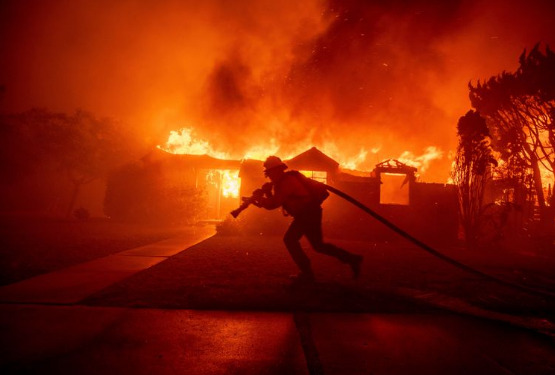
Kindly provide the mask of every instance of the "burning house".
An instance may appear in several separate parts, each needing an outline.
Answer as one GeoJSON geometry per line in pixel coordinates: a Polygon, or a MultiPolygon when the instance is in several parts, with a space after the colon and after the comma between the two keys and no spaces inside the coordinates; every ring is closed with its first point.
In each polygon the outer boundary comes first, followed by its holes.
{"type": "MultiPolygon", "coordinates": [[[[199,220],[222,220],[228,217],[228,213],[239,205],[241,196],[248,196],[265,182],[262,161],[253,159],[239,160],[221,159],[205,155],[175,154],[157,149],[142,159],[137,173],[144,178],[117,195],[125,200],[138,193],[136,200],[139,206],[144,206],[145,202],[153,207],[133,208],[123,213],[127,217],[134,214],[151,215],[153,219],[168,218],[179,219],[179,214],[199,220]],[[145,182],[151,189],[135,186],[145,182]]],[[[428,240],[453,240],[457,238],[458,227],[456,190],[454,186],[418,182],[415,176],[417,169],[396,160],[388,160],[379,164],[370,172],[341,169],[338,162],[314,147],[296,156],[285,160],[289,168],[298,170],[307,176],[340,189],[406,230],[428,240]]],[[[324,204],[326,231],[334,236],[370,239],[382,239],[395,238],[393,233],[355,207],[332,195],[324,204]]],[[[248,227],[249,221],[258,231],[281,230],[285,222],[280,212],[271,212],[252,208],[242,215],[241,219],[248,227]]],[[[110,197],[117,189],[113,182],[108,188],[107,201],[118,201],[110,197]]]]}
{"type": "Polygon", "coordinates": [[[241,160],[218,159],[208,155],[174,154],[156,148],[136,163],[125,166],[113,174],[108,181],[105,203],[105,209],[108,216],[120,219],[152,222],[156,221],[178,223],[220,219],[236,205],[239,198],[239,180],[238,176],[241,160]]]}

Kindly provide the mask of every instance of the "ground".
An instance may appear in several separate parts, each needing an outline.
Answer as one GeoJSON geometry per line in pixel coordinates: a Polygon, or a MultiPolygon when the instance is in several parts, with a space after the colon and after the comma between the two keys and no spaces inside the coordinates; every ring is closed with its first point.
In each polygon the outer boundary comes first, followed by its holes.
{"type": "MultiPolygon", "coordinates": [[[[392,243],[377,243],[357,241],[335,240],[336,245],[365,256],[359,280],[353,280],[350,268],[334,259],[314,252],[305,242],[303,246],[311,258],[317,279],[317,283],[299,288],[291,289],[289,276],[297,271],[279,236],[229,236],[217,235],[151,268],[141,272],[88,298],[86,304],[107,306],[146,307],[193,309],[260,310],[269,311],[390,312],[417,312],[430,311],[444,304],[457,304],[507,314],[552,320],[555,315],[555,302],[546,296],[534,295],[472,275],[430,255],[414,245],[404,241],[392,243]]],[[[461,247],[441,250],[463,262],[502,279],[536,288],[555,290],[555,259],[530,253],[473,253],[461,247]]]]}
{"type": "Polygon", "coordinates": [[[461,374],[552,373],[555,368],[553,349],[555,334],[555,261],[549,249],[520,248],[515,251],[487,249],[478,251],[455,246],[437,248],[444,254],[488,274],[531,289],[531,293],[469,273],[435,257],[407,241],[381,242],[329,239],[337,245],[365,257],[359,280],[353,280],[350,268],[332,258],[314,252],[305,242],[303,246],[312,260],[317,282],[293,288],[289,276],[297,271],[278,235],[217,235],[202,241],[204,230],[214,233],[212,225],[189,228],[156,228],[113,223],[24,220],[3,225],[3,242],[13,246],[3,259],[21,259],[24,267],[10,268],[10,261],[1,265],[14,280],[45,272],[50,267],[99,259],[1,288],[4,292],[0,312],[0,342],[5,349],[0,356],[0,373],[172,374],[178,372],[198,374],[214,373],[385,374],[461,374]],[[56,295],[78,291],[79,298],[61,302],[41,302],[45,291],[59,285],[56,295]],[[31,288],[39,301],[5,298],[31,288]],[[99,288],[86,289],[94,270],[97,278],[110,280],[99,288]],[[143,266],[130,270],[124,264],[145,260],[143,266]],[[173,237],[155,244],[127,249],[166,237],[173,237]]]}
{"type": "MultiPolygon", "coordinates": [[[[364,256],[361,278],[354,282],[349,268],[332,258],[316,253],[303,241],[303,246],[312,260],[317,279],[315,284],[291,290],[289,276],[297,272],[279,236],[263,235],[225,235],[219,234],[151,268],[147,269],[88,298],[85,302],[92,305],[283,311],[296,310],[358,312],[404,312],[430,310],[430,301],[446,303],[460,303],[506,314],[545,317],[553,317],[555,309],[549,297],[531,294],[487,280],[459,269],[431,255],[405,240],[386,242],[329,240],[346,249],[364,256]]],[[[19,217],[2,220],[0,244],[0,282],[7,284],[33,276],[104,256],[183,233],[184,227],[162,227],[116,223],[105,220],[74,221],[19,217]]],[[[468,265],[505,280],[539,289],[555,290],[555,251],[536,251],[532,248],[523,248],[519,251],[487,250],[475,251],[456,246],[442,246],[438,250],[468,265]]]]}

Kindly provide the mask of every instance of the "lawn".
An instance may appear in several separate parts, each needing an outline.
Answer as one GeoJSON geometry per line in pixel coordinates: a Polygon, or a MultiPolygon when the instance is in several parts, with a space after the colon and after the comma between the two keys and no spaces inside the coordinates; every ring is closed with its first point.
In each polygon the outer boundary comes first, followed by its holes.
{"type": "MultiPolygon", "coordinates": [[[[555,322],[555,300],[528,294],[481,278],[454,267],[404,240],[386,242],[330,240],[341,247],[365,256],[360,280],[353,280],[349,267],[332,258],[316,253],[303,241],[303,246],[311,259],[317,278],[317,283],[305,287],[291,289],[289,275],[298,272],[279,236],[263,235],[228,235],[218,234],[150,268],[140,272],[89,297],[83,303],[91,305],[191,309],[224,309],[231,310],[381,312],[394,313],[436,311],[430,300],[459,304],[506,314],[536,317],[555,322]]],[[[4,285],[36,275],[182,234],[186,228],[124,224],[104,220],[74,221],[37,218],[1,218],[0,283],[4,285]]],[[[509,281],[555,292],[555,257],[532,251],[509,252],[500,250],[467,250],[456,246],[438,250],[468,265],[509,281]]]]}
{"type": "MultiPolygon", "coordinates": [[[[510,314],[555,317],[555,301],[531,295],[487,281],[459,269],[432,256],[406,241],[390,243],[338,240],[333,242],[355,253],[363,254],[365,258],[359,281],[352,280],[350,269],[334,259],[314,252],[305,244],[306,252],[311,257],[318,283],[302,288],[291,289],[288,276],[297,271],[279,236],[230,236],[216,235],[151,268],[138,273],[88,298],[85,303],[96,305],[193,309],[213,309],[294,311],[403,312],[430,311],[430,304],[418,302],[425,301],[427,296],[439,297],[482,308],[510,314]]],[[[553,259],[541,258],[522,254],[472,253],[462,249],[442,249],[448,254],[493,275],[519,283],[548,288],[555,292],[553,259]]]]}
{"type": "Polygon", "coordinates": [[[139,246],[154,242],[177,235],[183,231],[183,227],[175,227],[128,224],[114,222],[102,219],[94,219],[83,221],[69,220],[35,217],[13,217],[1,216],[0,221],[0,285],[4,285],[37,275],[101,257],[139,246]]]}

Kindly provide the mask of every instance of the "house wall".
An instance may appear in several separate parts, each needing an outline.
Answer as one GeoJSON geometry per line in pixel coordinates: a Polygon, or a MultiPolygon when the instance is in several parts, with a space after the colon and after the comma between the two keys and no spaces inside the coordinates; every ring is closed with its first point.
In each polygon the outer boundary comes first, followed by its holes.
{"type": "MultiPolygon", "coordinates": [[[[453,186],[438,184],[410,183],[410,205],[380,204],[380,184],[378,178],[369,178],[365,181],[344,183],[338,182],[336,187],[359,201],[381,216],[400,228],[419,239],[432,243],[444,243],[456,241],[458,232],[457,202],[456,191],[453,186]]],[[[327,224],[335,236],[357,238],[369,240],[390,240],[399,239],[400,236],[372,217],[353,205],[335,196],[335,199],[329,202],[326,218],[332,223],[327,224]]]]}
{"type": "MultiPolygon", "coordinates": [[[[380,204],[380,181],[378,177],[363,177],[337,172],[336,168],[327,171],[330,178],[329,184],[351,196],[410,234],[429,243],[446,243],[456,241],[458,232],[457,199],[455,186],[439,184],[416,183],[413,179],[409,181],[409,205],[380,204]]],[[[400,239],[400,236],[355,206],[332,193],[322,206],[324,210],[323,221],[324,230],[327,237],[382,241],[400,239]]],[[[284,230],[283,218],[259,209],[251,209],[243,218],[246,226],[258,227],[261,232],[284,230]],[[263,229],[266,224],[269,228],[263,229]]],[[[241,195],[248,196],[265,182],[261,163],[250,163],[241,167],[241,195]]],[[[297,169],[310,169],[301,165],[297,169]]]]}

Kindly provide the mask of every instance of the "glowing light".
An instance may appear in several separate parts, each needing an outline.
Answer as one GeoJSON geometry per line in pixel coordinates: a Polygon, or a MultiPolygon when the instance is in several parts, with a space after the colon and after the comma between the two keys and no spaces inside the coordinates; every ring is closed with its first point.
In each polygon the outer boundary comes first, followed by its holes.
{"type": "Polygon", "coordinates": [[[223,170],[219,170],[220,176],[221,190],[223,197],[230,198],[236,198],[239,196],[240,184],[239,171],[223,170]]]}
{"type": "Polygon", "coordinates": [[[239,171],[235,170],[224,170],[215,169],[211,170],[208,170],[206,174],[206,183],[213,186],[217,189],[219,189],[221,195],[225,198],[238,198],[240,190],[240,184],[239,171]]]}
{"type": "Polygon", "coordinates": [[[417,168],[420,172],[424,172],[428,169],[430,164],[433,160],[437,160],[443,158],[443,152],[435,146],[428,146],[424,154],[416,156],[410,151],[405,151],[396,159],[399,161],[410,166],[417,168]]]}
{"type": "MultiPolygon", "coordinates": [[[[356,154],[346,152],[340,149],[334,142],[328,141],[323,144],[320,148],[324,154],[328,155],[339,163],[342,169],[353,170],[360,170],[365,169],[361,166],[366,162],[367,162],[368,150],[364,149],[360,149],[356,154]]],[[[376,154],[380,150],[379,146],[378,148],[371,148],[371,153],[376,154]]]]}
{"type": "MultiPolygon", "coordinates": [[[[171,131],[167,141],[164,145],[158,147],[167,152],[176,154],[207,155],[220,159],[229,159],[233,157],[228,153],[217,150],[206,140],[195,138],[193,128],[183,128],[177,131],[171,131]]],[[[361,148],[357,152],[347,151],[340,147],[333,141],[325,141],[324,143],[316,146],[325,154],[337,161],[342,169],[358,172],[370,172],[374,167],[374,163],[371,163],[369,156],[376,157],[381,150],[381,146],[375,147],[361,148]]],[[[308,143],[302,145],[297,143],[296,147],[289,144],[283,145],[274,137],[262,143],[258,143],[246,151],[243,156],[233,155],[237,158],[263,160],[272,155],[278,155],[285,161],[295,156],[314,146],[308,143]],[[283,150],[287,148],[287,154],[283,150]]],[[[443,158],[443,152],[435,146],[428,146],[423,154],[417,155],[409,151],[403,152],[396,160],[416,168],[421,172],[425,172],[432,161],[443,158]]],[[[235,172],[218,170],[219,176],[209,177],[221,184],[223,197],[237,197],[239,193],[240,180],[235,172]]]]}
{"type": "Polygon", "coordinates": [[[323,171],[322,171],[321,171],[299,170],[301,171],[298,171],[307,177],[326,184],[327,182],[327,172],[323,171]]]}
{"type": "Polygon", "coordinates": [[[366,157],[368,153],[366,150],[361,150],[356,156],[349,158],[343,160],[340,164],[342,168],[355,170],[356,169],[357,169],[359,165],[365,161],[366,161],[366,157]]]}
{"type": "Polygon", "coordinates": [[[276,138],[272,138],[269,144],[265,145],[257,145],[248,150],[245,154],[243,158],[246,159],[265,160],[268,156],[277,154],[280,147],[277,142],[276,138]]]}
{"type": "Polygon", "coordinates": [[[164,146],[159,146],[157,147],[169,153],[178,154],[201,155],[208,155],[220,159],[229,159],[230,155],[226,153],[214,150],[208,141],[193,138],[193,129],[189,128],[183,128],[178,131],[171,131],[168,140],[164,146]]]}
{"type": "MultiPolygon", "coordinates": [[[[183,128],[178,131],[171,131],[168,140],[165,145],[157,147],[167,152],[175,154],[202,155],[208,155],[220,159],[230,159],[230,154],[223,152],[214,150],[208,141],[193,138],[193,129],[189,128],[183,128]]],[[[230,170],[209,170],[206,175],[206,179],[207,183],[213,186],[219,187],[221,194],[224,198],[236,198],[239,196],[240,184],[239,172],[230,170]]]]}

